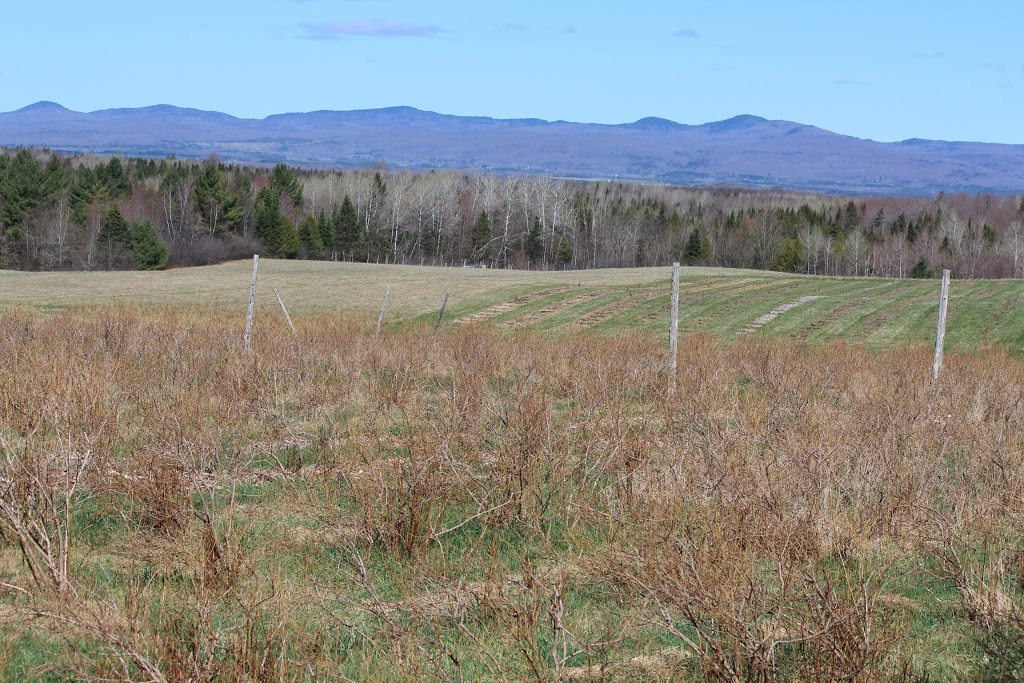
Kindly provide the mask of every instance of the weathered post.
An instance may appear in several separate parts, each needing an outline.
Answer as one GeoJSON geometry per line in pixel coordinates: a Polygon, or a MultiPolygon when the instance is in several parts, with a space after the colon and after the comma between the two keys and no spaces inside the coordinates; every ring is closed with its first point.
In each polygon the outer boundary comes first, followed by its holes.
{"type": "Polygon", "coordinates": [[[450,293],[446,293],[441,307],[435,323],[435,330],[438,329],[441,322],[450,293]]]}
{"type": "Polygon", "coordinates": [[[943,269],[940,294],[939,312],[938,317],[936,342],[933,367],[932,372],[933,380],[938,380],[940,374],[943,361],[943,348],[946,325],[950,278],[950,271],[947,269],[943,269]]]}
{"type": "Polygon", "coordinates": [[[386,306],[390,291],[390,287],[387,287],[380,312],[376,329],[375,336],[379,336],[385,314],[386,306]]]}
{"type": "Polygon", "coordinates": [[[259,255],[254,253],[251,277],[251,281],[248,305],[246,323],[243,341],[244,350],[247,352],[251,351],[251,335],[254,312],[258,263],[259,255]]]}
{"type": "Polygon", "coordinates": [[[277,300],[286,319],[293,333],[293,334],[297,334],[295,328],[289,314],[288,313],[281,297],[277,289],[273,287],[273,291],[277,300]]]}
{"type": "Polygon", "coordinates": [[[675,374],[677,366],[678,322],[679,286],[679,272],[680,264],[674,261],[672,275],[672,288],[670,317],[669,340],[670,349],[669,368],[673,376],[673,381],[672,383],[673,389],[675,384],[675,374]]]}

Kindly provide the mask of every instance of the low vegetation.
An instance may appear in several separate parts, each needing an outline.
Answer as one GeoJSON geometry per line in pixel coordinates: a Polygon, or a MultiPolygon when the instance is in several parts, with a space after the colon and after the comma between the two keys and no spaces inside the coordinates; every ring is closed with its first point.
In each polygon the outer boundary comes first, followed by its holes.
{"type": "Polygon", "coordinates": [[[647,334],[598,335],[567,331],[556,339],[528,330],[508,332],[472,322],[435,331],[427,324],[390,325],[376,338],[372,317],[311,312],[296,316],[295,334],[279,317],[258,317],[251,354],[242,353],[240,316],[197,307],[106,306],[44,314],[10,305],[0,313],[0,531],[0,665],[6,680],[291,681],[314,680],[878,680],[1015,679],[1024,675],[1024,466],[1024,367],[1005,350],[950,351],[940,382],[928,381],[929,348],[893,345],[872,352],[848,343],[813,344],[749,334],[726,346],[703,334],[684,337],[677,373],[667,372],[664,347],[647,334]]]}
{"type": "MultiPolygon", "coordinates": [[[[666,338],[671,269],[663,268],[539,272],[293,261],[260,258],[256,317],[279,317],[281,313],[272,291],[276,287],[292,314],[335,313],[378,315],[386,286],[391,288],[385,319],[390,327],[434,321],[445,294],[450,294],[444,321],[457,323],[484,322],[503,330],[536,329],[556,334],[592,331],[603,333],[644,332],[661,341],[666,338]]],[[[928,344],[934,342],[939,286],[936,281],[871,278],[832,278],[715,268],[684,267],[681,274],[680,323],[683,334],[706,334],[727,345],[750,335],[826,343],[838,339],[880,348],[893,344],[928,344]]],[[[252,260],[160,272],[36,273],[0,271],[0,304],[21,305],[50,312],[114,302],[168,305],[204,305],[245,314],[252,260]]],[[[1017,350],[1024,346],[1024,280],[956,280],[951,287],[947,344],[968,349],[993,344],[1017,350]]]]}

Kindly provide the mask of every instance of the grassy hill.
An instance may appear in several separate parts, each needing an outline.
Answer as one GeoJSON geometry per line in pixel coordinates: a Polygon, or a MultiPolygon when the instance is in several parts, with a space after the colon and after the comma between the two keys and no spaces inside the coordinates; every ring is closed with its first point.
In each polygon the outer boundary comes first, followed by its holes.
{"type": "MultiPolygon", "coordinates": [[[[339,263],[262,260],[259,268],[258,297],[260,315],[277,315],[272,288],[277,288],[293,316],[318,312],[377,313],[386,287],[391,287],[387,321],[394,324],[433,319],[446,292],[451,294],[445,318],[448,323],[480,322],[506,329],[532,328],[556,332],[589,330],[594,332],[641,331],[660,336],[666,330],[670,287],[670,268],[536,272],[339,263]]],[[[877,347],[895,343],[928,343],[933,339],[939,286],[936,280],[895,280],[872,278],[836,278],[708,268],[683,268],[681,277],[680,322],[682,334],[707,333],[725,343],[750,334],[824,342],[838,338],[877,347]]],[[[172,270],[164,272],[34,273],[0,271],[0,304],[18,304],[46,311],[111,302],[208,306],[245,313],[251,263],[239,261],[210,267],[172,270]]],[[[992,343],[1018,349],[1024,345],[1024,282],[1007,280],[953,281],[947,341],[950,346],[971,347],[992,343]]]]}

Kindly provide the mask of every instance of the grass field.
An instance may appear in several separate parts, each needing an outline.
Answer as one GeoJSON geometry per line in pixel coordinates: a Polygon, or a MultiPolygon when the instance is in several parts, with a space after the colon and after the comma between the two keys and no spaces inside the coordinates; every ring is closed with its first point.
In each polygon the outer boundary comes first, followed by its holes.
{"type": "MultiPolygon", "coordinates": [[[[391,287],[387,320],[391,324],[433,319],[446,292],[451,294],[445,321],[480,321],[508,329],[529,328],[556,331],[643,331],[662,336],[666,328],[671,269],[616,269],[560,272],[536,272],[268,260],[262,259],[259,270],[258,299],[260,315],[279,315],[271,288],[277,288],[294,317],[317,312],[378,313],[385,287],[391,287]]],[[[938,281],[814,277],[719,269],[683,268],[681,277],[680,322],[682,334],[706,333],[724,342],[749,334],[821,342],[839,338],[877,348],[892,343],[932,343],[938,306],[938,281]],[[807,301],[747,333],[750,325],[773,310],[806,297],[807,301]]],[[[48,312],[75,306],[121,302],[207,306],[244,315],[251,263],[234,262],[216,266],[159,272],[35,273],[0,271],[0,304],[19,304],[48,312]]],[[[1024,281],[1008,280],[953,281],[949,310],[947,345],[970,348],[990,343],[1024,349],[1024,281]]]]}
{"type": "Polygon", "coordinates": [[[1024,670],[1024,370],[1021,360],[1021,282],[953,282],[948,338],[954,345],[939,381],[929,380],[938,282],[816,278],[754,272],[688,269],[683,275],[681,361],[674,375],[665,364],[669,269],[536,273],[263,261],[252,352],[240,349],[250,263],[156,273],[0,274],[0,679],[35,681],[591,681],[870,681],[1021,680],[1024,670]],[[373,334],[384,287],[390,286],[388,329],[373,334]],[[446,291],[453,295],[443,331],[428,328],[446,291]],[[296,329],[286,327],[271,288],[289,303],[296,329]]]}

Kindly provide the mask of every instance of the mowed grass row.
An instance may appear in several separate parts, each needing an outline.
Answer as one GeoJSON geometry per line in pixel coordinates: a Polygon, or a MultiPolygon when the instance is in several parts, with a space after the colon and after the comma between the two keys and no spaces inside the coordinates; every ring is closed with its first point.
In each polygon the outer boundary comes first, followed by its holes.
{"type": "MultiPolygon", "coordinates": [[[[637,331],[663,336],[666,330],[670,295],[670,268],[537,272],[340,263],[262,260],[258,273],[258,315],[280,315],[271,289],[277,288],[295,317],[319,312],[376,314],[386,288],[391,288],[386,319],[391,326],[433,320],[445,295],[450,293],[445,322],[480,322],[511,330],[527,328],[562,332],[587,330],[602,333],[637,331]]],[[[683,268],[680,289],[680,326],[683,334],[705,333],[726,344],[746,334],[824,342],[839,338],[877,348],[892,344],[930,343],[934,339],[939,283],[935,280],[895,280],[872,278],[836,278],[708,268],[683,268]],[[750,331],[749,327],[762,316],[807,296],[808,300],[750,331]]],[[[241,261],[214,266],[153,273],[20,273],[0,271],[0,304],[18,304],[49,312],[84,305],[108,304],[112,302],[197,305],[245,313],[251,262],[241,261]]],[[[970,349],[987,344],[1024,348],[1024,282],[1013,280],[953,281],[950,300],[947,344],[970,349]]]]}

